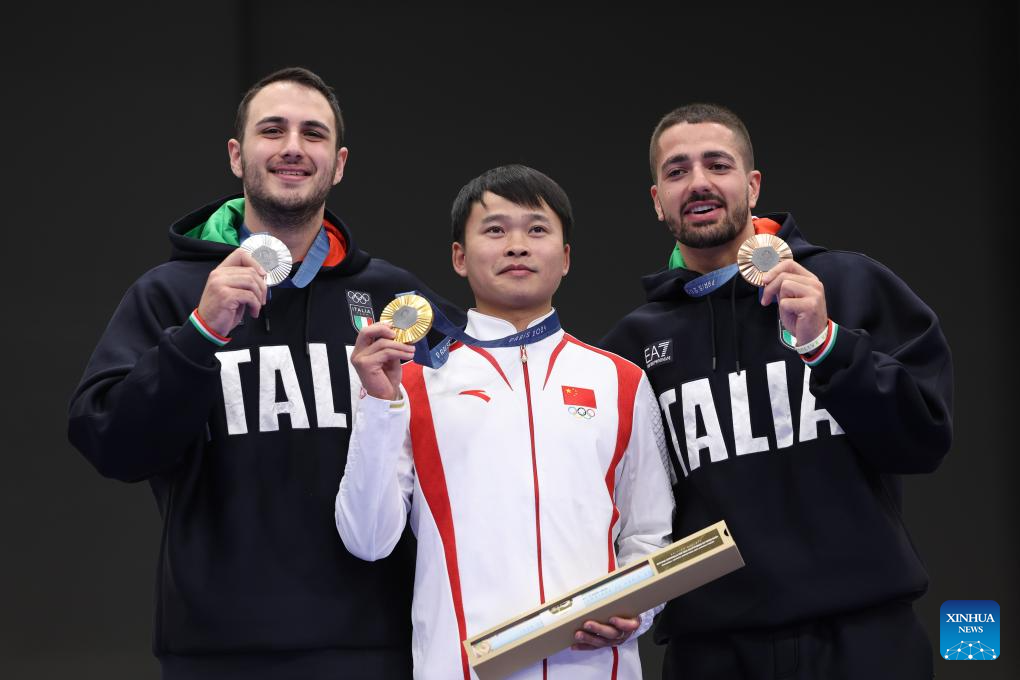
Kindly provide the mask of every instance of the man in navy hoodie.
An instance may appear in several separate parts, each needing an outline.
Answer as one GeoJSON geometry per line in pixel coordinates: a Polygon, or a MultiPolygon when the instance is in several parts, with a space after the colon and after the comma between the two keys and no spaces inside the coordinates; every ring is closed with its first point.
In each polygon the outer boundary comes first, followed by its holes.
{"type": "Polygon", "coordinates": [[[952,365],[936,315],[893,272],[862,254],[829,250],[806,242],[789,213],[752,217],[762,183],[746,128],[734,113],[716,104],[691,104],[667,114],[656,127],[650,144],[653,206],[678,242],[667,268],[643,279],[649,301],[621,320],[601,343],[645,368],[661,408],[677,475],[674,537],[681,537],[718,520],[727,520],[747,566],[668,604],[655,629],[656,641],[668,644],[663,677],[689,680],[730,679],[829,678],[911,680],[932,677],[932,650],[910,604],[926,590],[928,577],[901,518],[901,474],[933,472],[951,446],[952,365]],[[735,272],[739,247],[754,235],[776,235],[792,248],[792,258],[766,270],[757,287],[735,272]]]}
{"type": "Polygon", "coordinates": [[[396,293],[425,287],[410,274],[359,249],[345,225],[324,207],[330,188],[341,180],[348,151],[343,144],[344,122],[334,92],[313,72],[293,67],[269,75],[251,88],[239,105],[235,138],[227,142],[231,169],[243,181],[244,196],[218,200],[181,219],[170,228],[172,259],[144,274],[126,293],[94,352],[70,404],[69,439],[105,477],[150,483],[162,518],[153,642],[165,678],[410,678],[410,610],[414,549],[406,536],[388,559],[371,565],[352,556],[336,540],[331,508],[345,464],[351,425],[351,392],[359,387],[347,360],[359,329],[373,321],[396,293]],[[263,267],[238,246],[248,233],[267,232],[285,243],[297,265],[285,281],[268,289],[263,267]]]}

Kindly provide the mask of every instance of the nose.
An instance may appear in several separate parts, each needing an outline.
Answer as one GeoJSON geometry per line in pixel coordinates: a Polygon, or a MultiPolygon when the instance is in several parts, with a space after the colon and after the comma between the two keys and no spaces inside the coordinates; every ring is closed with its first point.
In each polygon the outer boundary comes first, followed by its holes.
{"type": "Polygon", "coordinates": [[[303,157],[303,138],[300,130],[295,129],[288,132],[284,138],[284,145],[280,153],[281,158],[292,161],[303,157]]]}
{"type": "Polygon", "coordinates": [[[690,188],[694,190],[703,189],[710,187],[709,175],[707,171],[700,163],[695,163],[691,171],[690,178],[690,188]]]}
{"type": "Polygon", "coordinates": [[[514,230],[509,235],[506,246],[505,256],[510,257],[520,257],[529,255],[526,240],[514,230]]]}

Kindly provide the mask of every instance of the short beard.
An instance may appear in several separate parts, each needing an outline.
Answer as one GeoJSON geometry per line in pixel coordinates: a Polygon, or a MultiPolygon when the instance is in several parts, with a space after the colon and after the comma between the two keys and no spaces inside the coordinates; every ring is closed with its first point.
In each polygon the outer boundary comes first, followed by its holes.
{"type": "Polygon", "coordinates": [[[251,206],[269,226],[282,230],[290,230],[299,229],[307,225],[322,209],[332,186],[329,180],[334,175],[335,167],[320,175],[319,183],[314,186],[312,194],[305,199],[297,196],[284,199],[274,196],[266,189],[264,175],[257,171],[250,171],[242,157],[242,179],[246,197],[251,206]]]}
{"type": "Polygon", "coordinates": [[[676,241],[690,248],[703,249],[718,247],[733,241],[743,230],[750,212],[747,192],[743,201],[734,205],[733,211],[722,201],[721,197],[713,195],[694,196],[689,200],[704,200],[710,198],[721,201],[725,210],[725,216],[716,222],[694,226],[688,222],[682,208],[679,217],[666,216],[666,222],[676,241]]]}

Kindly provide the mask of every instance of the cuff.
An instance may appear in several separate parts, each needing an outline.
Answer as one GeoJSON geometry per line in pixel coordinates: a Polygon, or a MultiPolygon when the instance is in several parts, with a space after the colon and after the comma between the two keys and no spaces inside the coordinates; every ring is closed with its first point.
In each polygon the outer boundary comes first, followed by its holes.
{"type": "Polygon", "coordinates": [[[826,384],[834,378],[836,374],[850,366],[853,361],[858,346],[866,332],[839,326],[838,331],[838,340],[834,337],[825,356],[821,356],[813,363],[805,362],[810,368],[812,379],[826,384]]]}
{"type": "Polygon", "coordinates": [[[408,398],[402,384],[399,386],[400,392],[400,396],[396,400],[381,399],[368,394],[362,389],[358,407],[359,411],[368,414],[380,416],[386,413],[392,413],[397,414],[402,413],[408,409],[408,398]]]}
{"type": "Polygon", "coordinates": [[[168,330],[165,337],[169,344],[187,360],[204,368],[215,366],[217,371],[219,367],[215,356],[222,348],[210,342],[190,322],[186,321],[180,327],[168,330]]]}

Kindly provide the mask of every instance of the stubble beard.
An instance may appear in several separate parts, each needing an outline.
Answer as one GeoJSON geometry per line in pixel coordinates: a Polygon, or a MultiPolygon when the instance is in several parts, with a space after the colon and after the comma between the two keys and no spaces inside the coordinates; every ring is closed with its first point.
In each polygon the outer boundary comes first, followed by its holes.
{"type": "Polygon", "coordinates": [[[267,170],[263,173],[261,168],[252,167],[242,159],[242,180],[246,197],[251,206],[265,222],[275,228],[283,230],[299,229],[307,225],[309,221],[318,216],[332,187],[330,180],[335,172],[335,166],[324,173],[319,173],[311,189],[311,193],[304,197],[295,192],[283,197],[273,195],[267,186],[267,170]]]}
{"type": "MultiPolygon", "coordinates": [[[[680,216],[667,216],[666,221],[673,236],[681,244],[691,248],[704,249],[722,246],[734,240],[743,230],[750,213],[748,196],[745,191],[744,199],[734,206],[734,210],[730,210],[728,205],[723,202],[724,216],[720,219],[713,223],[694,225],[688,221],[682,210],[680,216]]],[[[711,196],[716,199],[722,201],[721,197],[711,196]]],[[[697,196],[690,200],[700,200],[697,196]]]]}

